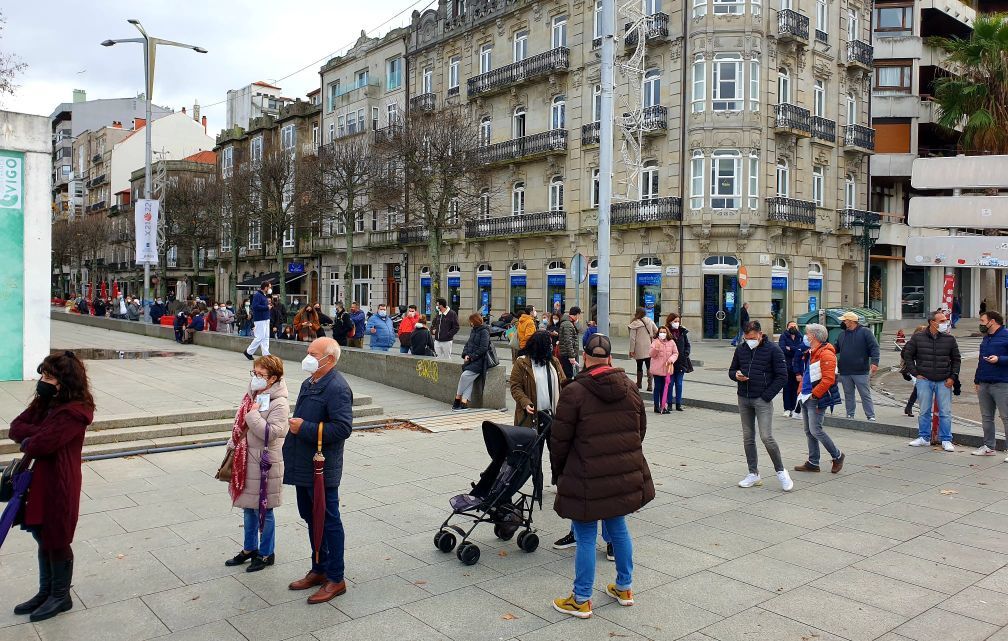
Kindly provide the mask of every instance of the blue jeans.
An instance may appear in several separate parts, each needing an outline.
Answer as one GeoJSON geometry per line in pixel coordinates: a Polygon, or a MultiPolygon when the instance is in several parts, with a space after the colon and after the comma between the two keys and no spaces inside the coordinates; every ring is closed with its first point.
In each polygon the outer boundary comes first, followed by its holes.
{"type": "MultiPolygon", "coordinates": [[[[573,520],[571,524],[577,545],[575,556],[575,577],[573,587],[573,593],[577,601],[581,602],[591,599],[595,576],[596,555],[597,521],[579,521],[573,520]]],[[[631,589],[632,583],[633,564],[632,559],[632,543],[624,516],[606,519],[602,522],[613,546],[617,573],[616,580],[616,587],[621,590],[631,589]]]]}
{"type": "Polygon", "coordinates": [[[672,379],[672,384],[675,391],[675,404],[678,406],[682,404],[682,399],[683,385],[685,373],[682,369],[674,373],[672,379]]]}
{"type": "Polygon", "coordinates": [[[401,354],[405,354],[410,353],[410,346],[406,346],[400,345],[400,352],[401,354]]]}
{"type": "Polygon", "coordinates": [[[818,401],[813,397],[805,401],[803,407],[804,430],[807,437],[808,451],[808,462],[818,467],[820,462],[820,443],[827,451],[834,460],[840,459],[841,453],[830,437],[823,429],[823,420],[826,413],[818,408],[818,401]]]}
{"type": "Polygon", "coordinates": [[[932,419],[933,399],[937,399],[939,415],[939,441],[952,441],[951,411],[952,389],[946,387],[944,381],[918,380],[915,385],[921,410],[919,416],[919,437],[930,440],[932,419]]]}
{"type": "Polygon", "coordinates": [[[654,410],[657,412],[662,409],[662,401],[663,393],[667,384],[667,377],[664,375],[653,375],[654,390],[653,392],[654,410]]]}
{"type": "Polygon", "coordinates": [[[311,549],[312,573],[325,575],[328,580],[338,583],[344,580],[344,550],[345,534],[339,511],[338,487],[326,488],[326,508],[321,545],[319,549],[319,557],[317,562],[314,555],[315,536],[312,525],[313,486],[296,486],[296,492],[299,515],[307,522],[311,549]]]}
{"type": "Polygon", "coordinates": [[[258,528],[259,526],[258,509],[245,508],[243,512],[244,518],[244,531],[245,535],[244,546],[244,551],[253,551],[258,550],[259,555],[265,557],[273,554],[275,549],[275,522],[273,509],[266,509],[263,531],[260,535],[258,528]]]}

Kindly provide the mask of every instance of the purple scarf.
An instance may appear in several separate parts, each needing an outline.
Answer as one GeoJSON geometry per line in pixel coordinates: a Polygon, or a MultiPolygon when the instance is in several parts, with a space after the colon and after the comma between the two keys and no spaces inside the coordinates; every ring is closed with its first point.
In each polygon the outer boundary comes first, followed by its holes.
{"type": "Polygon", "coordinates": [[[263,532],[265,521],[266,513],[268,509],[268,473],[272,466],[268,449],[270,440],[270,429],[267,421],[265,429],[265,442],[260,461],[260,472],[261,474],[259,492],[259,508],[258,512],[259,522],[259,532],[263,532]]]}

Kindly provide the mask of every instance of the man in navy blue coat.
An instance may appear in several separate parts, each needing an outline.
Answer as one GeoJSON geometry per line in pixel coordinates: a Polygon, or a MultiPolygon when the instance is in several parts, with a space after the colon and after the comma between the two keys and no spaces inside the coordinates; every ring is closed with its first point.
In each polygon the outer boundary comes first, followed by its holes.
{"type": "Polygon", "coordinates": [[[251,310],[254,329],[253,331],[254,339],[244,353],[248,360],[253,360],[256,349],[261,347],[261,352],[263,356],[269,355],[270,325],[270,319],[271,305],[269,297],[272,292],[272,285],[268,280],[261,284],[260,290],[253,295],[251,303],[251,310]]]}
{"type": "Polygon", "coordinates": [[[342,475],[344,444],[352,431],[353,394],[344,377],[334,369],[340,357],[340,346],[333,338],[318,338],[309,345],[307,357],[302,361],[302,368],[311,375],[302,383],[290,423],[290,432],[283,445],[284,484],[295,486],[299,513],[308,525],[309,537],[312,548],[312,568],[305,577],[290,584],[290,590],[304,590],[320,587],[307,601],[311,604],[323,603],[345,593],[344,568],[344,531],[339,510],[339,487],[342,475]],[[314,555],[315,535],[313,529],[314,459],[321,439],[321,454],[325,457],[323,474],[326,491],[324,527],[317,560],[314,555]]]}

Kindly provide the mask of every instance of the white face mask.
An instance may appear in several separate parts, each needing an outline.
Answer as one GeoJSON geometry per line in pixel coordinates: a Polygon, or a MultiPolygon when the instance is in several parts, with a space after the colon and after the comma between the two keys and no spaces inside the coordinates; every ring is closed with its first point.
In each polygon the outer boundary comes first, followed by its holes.
{"type": "Polygon", "coordinates": [[[260,376],[255,376],[251,379],[250,388],[254,391],[258,391],[265,390],[268,386],[268,381],[264,378],[260,376]]]}
{"type": "Polygon", "coordinates": [[[680,327],[680,323],[677,321],[675,321],[671,323],[672,330],[673,329],[679,329],[680,327]]]}
{"type": "Polygon", "coordinates": [[[746,339],[746,343],[749,347],[751,350],[755,350],[759,343],[759,339],[746,339]]]}
{"type": "Polygon", "coordinates": [[[318,360],[313,356],[309,354],[303,359],[302,364],[302,369],[310,374],[314,374],[318,370],[320,365],[318,360]]]}
{"type": "Polygon", "coordinates": [[[940,333],[946,333],[949,331],[950,327],[950,323],[948,322],[944,322],[939,324],[938,328],[940,333]]]}
{"type": "Polygon", "coordinates": [[[659,332],[658,334],[658,338],[661,340],[666,340],[667,336],[668,336],[666,332],[659,332]]]}

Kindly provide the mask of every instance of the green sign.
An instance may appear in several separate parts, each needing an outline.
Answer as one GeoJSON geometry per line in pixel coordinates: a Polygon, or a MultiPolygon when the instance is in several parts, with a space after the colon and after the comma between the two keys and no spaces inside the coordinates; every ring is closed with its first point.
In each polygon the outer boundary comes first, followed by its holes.
{"type": "Polygon", "coordinates": [[[3,280],[0,284],[0,380],[21,380],[23,375],[24,273],[24,152],[0,150],[0,274],[3,280]]]}

